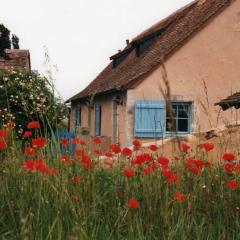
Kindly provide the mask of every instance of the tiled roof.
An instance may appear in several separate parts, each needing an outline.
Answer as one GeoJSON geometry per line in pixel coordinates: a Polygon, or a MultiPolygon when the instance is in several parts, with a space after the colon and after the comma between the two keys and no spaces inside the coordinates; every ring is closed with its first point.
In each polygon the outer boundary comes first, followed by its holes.
{"type": "Polygon", "coordinates": [[[237,92],[229,96],[225,99],[224,99],[214,105],[218,105],[221,106],[224,111],[228,109],[228,108],[235,107],[236,109],[240,108],[240,92],[237,92]]]}
{"type": "Polygon", "coordinates": [[[206,22],[222,10],[225,6],[230,4],[233,0],[199,0],[195,1],[171,15],[167,18],[156,24],[133,39],[130,44],[135,47],[138,42],[143,41],[156,32],[160,33],[153,44],[149,47],[150,48],[138,57],[135,50],[130,51],[124,61],[114,68],[111,62],[85,89],[68,100],[70,101],[86,97],[92,95],[101,94],[128,88],[141,77],[148,73],[161,63],[163,59],[165,59],[179,47],[182,46],[189,37],[204,26],[206,22]]]}
{"type": "Polygon", "coordinates": [[[0,58],[0,69],[9,69],[13,68],[26,69],[31,69],[30,58],[30,54],[28,50],[11,49],[7,49],[6,48],[5,53],[3,58],[0,58]]]}

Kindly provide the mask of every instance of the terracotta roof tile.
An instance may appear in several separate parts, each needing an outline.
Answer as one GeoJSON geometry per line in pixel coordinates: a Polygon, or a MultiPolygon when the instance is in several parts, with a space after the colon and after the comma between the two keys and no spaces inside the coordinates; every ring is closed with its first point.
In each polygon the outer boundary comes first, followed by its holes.
{"type": "Polygon", "coordinates": [[[135,50],[130,52],[125,60],[114,69],[111,62],[85,89],[68,100],[70,101],[86,97],[90,95],[100,94],[112,91],[115,91],[127,88],[134,82],[152,70],[156,66],[158,65],[175,50],[180,46],[193,34],[202,27],[211,18],[223,9],[223,7],[235,0],[198,0],[200,1],[195,1],[171,15],[167,18],[156,24],[136,37],[131,43],[132,45],[137,42],[158,31],[162,32],[157,38],[155,42],[150,46],[148,50],[139,56],[137,56],[135,50]]]}

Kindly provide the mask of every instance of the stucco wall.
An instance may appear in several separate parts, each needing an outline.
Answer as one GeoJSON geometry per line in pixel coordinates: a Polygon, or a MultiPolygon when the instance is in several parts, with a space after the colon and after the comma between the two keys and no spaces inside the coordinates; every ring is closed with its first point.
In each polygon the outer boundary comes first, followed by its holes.
{"type": "MultiPolygon", "coordinates": [[[[204,131],[217,126],[236,120],[236,110],[222,112],[218,115],[219,108],[213,104],[233,93],[240,90],[240,1],[238,0],[228,7],[194,36],[182,47],[177,50],[173,55],[169,57],[165,63],[171,88],[172,99],[187,101],[193,101],[193,122],[192,127],[194,131],[204,131]],[[205,115],[204,107],[208,111],[205,115]],[[206,91],[208,96],[207,102],[206,91]]],[[[133,89],[128,91],[127,96],[126,121],[126,143],[130,144],[133,137],[134,111],[134,105],[136,100],[141,99],[148,99],[150,100],[163,99],[160,89],[160,85],[163,86],[161,66],[154,71],[143,81],[133,89]]]]}

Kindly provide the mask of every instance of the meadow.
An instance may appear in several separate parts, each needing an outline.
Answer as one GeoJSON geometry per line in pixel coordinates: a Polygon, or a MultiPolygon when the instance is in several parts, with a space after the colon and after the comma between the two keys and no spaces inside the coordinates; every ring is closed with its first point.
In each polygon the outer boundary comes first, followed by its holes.
{"type": "Polygon", "coordinates": [[[9,125],[5,128],[0,129],[0,239],[55,239],[84,240],[95,239],[100,240],[115,239],[145,240],[158,239],[240,239],[240,192],[239,188],[240,166],[238,160],[238,149],[224,152],[217,161],[213,159],[213,151],[218,151],[215,144],[206,141],[199,144],[197,148],[193,148],[188,142],[179,142],[179,155],[165,156],[157,143],[145,148],[138,139],[133,141],[133,148],[123,148],[117,145],[110,145],[108,151],[102,149],[102,139],[97,137],[88,142],[75,138],[70,140],[51,138],[41,135],[39,122],[34,121],[28,123],[28,130],[23,133],[22,139],[16,141],[16,134],[13,126],[9,125]],[[68,145],[75,145],[75,152],[68,151],[68,145]],[[60,145],[66,150],[61,152],[60,145]],[[51,147],[54,141],[55,147],[51,147]]]}

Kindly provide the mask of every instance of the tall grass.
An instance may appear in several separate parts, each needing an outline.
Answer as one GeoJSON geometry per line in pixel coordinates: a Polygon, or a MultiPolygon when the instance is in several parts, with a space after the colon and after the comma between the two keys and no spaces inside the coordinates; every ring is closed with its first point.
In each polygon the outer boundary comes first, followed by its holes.
{"type": "MultiPolygon", "coordinates": [[[[33,148],[38,152],[34,155],[30,156],[22,151],[22,142],[14,140],[14,130],[10,130],[7,138],[0,137],[1,140],[6,142],[7,147],[0,150],[0,239],[124,239],[240,239],[239,227],[240,195],[239,189],[233,190],[228,185],[228,180],[232,179],[239,183],[239,167],[236,160],[216,162],[209,163],[212,150],[200,148],[195,152],[191,149],[180,151],[178,160],[174,158],[167,164],[161,165],[161,150],[154,151],[141,147],[127,156],[112,146],[113,157],[103,157],[106,152],[101,152],[101,156],[92,153],[92,148],[87,145],[80,145],[79,139],[74,139],[78,150],[74,153],[67,152],[61,157],[61,152],[52,151],[49,138],[44,147],[33,148]],[[53,168],[58,171],[50,173],[37,169],[31,169],[26,166],[26,159],[35,161],[43,157],[49,168],[53,168]],[[128,199],[136,199],[139,204],[139,208],[131,208],[128,203],[128,199]],[[123,173],[126,168],[133,170],[135,175],[128,177],[123,173]],[[176,191],[184,195],[182,201],[176,197],[176,191]],[[90,156],[89,163],[87,166],[83,156],[90,156]],[[194,167],[199,170],[198,174],[194,173],[194,167]],[[232,168],[226,168],[227,164],[232,164],[232,168]],[[191,162],[194,157],[198,162],[191,162]],[[142,159],[141,164],[135,159],[142,159]]],[[[97,149],[101,149],[101,144],[90,143],[97,149]]],[[[25,140],[31,144],[31,139],[25,140]]],[[[72,143],[61,142],[66,145],[72,143]]]]}

